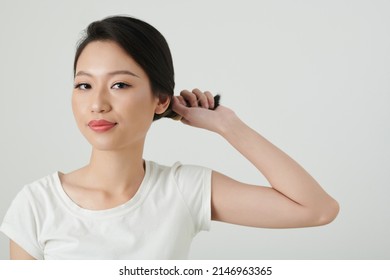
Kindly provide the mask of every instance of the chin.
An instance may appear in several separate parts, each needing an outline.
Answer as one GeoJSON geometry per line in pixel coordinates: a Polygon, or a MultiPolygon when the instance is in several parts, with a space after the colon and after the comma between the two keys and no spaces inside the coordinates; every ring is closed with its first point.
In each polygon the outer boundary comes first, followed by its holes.
{"type": "Polygon", "coordinates": [[[123,143],[123,141],[119,142],[115,141],[108,141],[108,139],[93,139],[93,141],[89,141],[90,144],[94,150],[99,151],[116,151],[128,149],[138,149],[140,143],[138,142],[132,144],[130,143],[123,143]],[[100,141],[97,140],[102,140],[100,141]]]}
{"type": "Polygon", "coordinates": [[[93,150],[100,151],[113,151],[118,149],[119,148],[112,145],[106,144],[102,144],[90,143],[93,149],[93,150]]]}
{"type": "Polygon", "coordinates": [[[143,146],[144,138],[145,140],[145,135],[141,134],[137,135],[138,134],[128,135],[107,135],[104,134],[100,135],[91,135],[87,133],[84,135],[87,140],[90,144],[94,150],[101,151],[111,151],[129,149],[138,149],[140,145],[143,146]]]}
{"type": "Polygon", "coordinates": [[[115,141],[110,140],[106,139],[99,139],[93,138],[95,139],[87,139],[90,144],[94,150],[103,151],[111,151],[120,149],[121,145],[115,141]]]}

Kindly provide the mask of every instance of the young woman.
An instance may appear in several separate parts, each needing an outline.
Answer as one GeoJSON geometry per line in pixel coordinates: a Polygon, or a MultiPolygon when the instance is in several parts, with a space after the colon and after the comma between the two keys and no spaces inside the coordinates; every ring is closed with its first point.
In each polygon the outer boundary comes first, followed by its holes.
{"type": "Polygon", "coordinates": [[[166,41],[158,31],[147,23],[131,17],[112,17],[90,24],[85,36],[78,46],[74,63],[74,89],[72,99],[73,112],[79,129],[93,147],[89,164],[68,174],[57,172],[25,186],[14,200],[3,221],[1,229],[10,239],[11,259],[175,259],[186,258],[192,239],[199,231],[208,229],[212,220],[254,227],[279,228],[304,227],[324,225],[335,219],[339,209],[338,205],[305,170],[287,155],[245,124],[231,109],[218,105],[210,92],[197,89],[181,91],[180,96],[174,96],[174,73],[171,55],[166,41]],[[170,167],[142,159],[145,140],[150,124],[161,117],[180,118],[184,124],[208,130],[222,136],[263,174],[270,183],[270,187],[244,184],[208,168],[177,163],[170,167]]]}

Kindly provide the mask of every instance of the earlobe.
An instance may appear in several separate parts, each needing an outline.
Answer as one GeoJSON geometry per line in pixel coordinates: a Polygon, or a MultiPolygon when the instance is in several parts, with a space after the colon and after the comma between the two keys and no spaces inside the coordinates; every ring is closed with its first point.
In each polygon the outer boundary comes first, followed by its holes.
{"type": "Polygon", "coordinates": [[[156,114],[163,114],[167,109],[168,108],[171,101],[171,100],[170,96],[165,94],[161,94],[158,99],[158,102],[155,111],[156,114]]]}

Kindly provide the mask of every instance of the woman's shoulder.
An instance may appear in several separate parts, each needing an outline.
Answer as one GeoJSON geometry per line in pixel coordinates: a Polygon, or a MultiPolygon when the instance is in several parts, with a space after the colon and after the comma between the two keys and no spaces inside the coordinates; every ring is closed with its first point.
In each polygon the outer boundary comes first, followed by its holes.
{"type": "Polygon", "coordinates": [[[26,191],[34,193],[37,193],[49,191],[58,186],[59,180],[59,176],[60,172],[56,171],[56,172],[51,173],[24,185],[22,191],[26,191]]]}
{"type": "Polygon", "coordinates": [[[196,164],[190,163],[183,163],[180,161],[176,161],[170,164],[163,164],[153,161],[149,160],[145,160],[147,167],[148,167],[153,170],[165,171],[172,172],[177,172],[183,170],[202,170],[206,169],[211,170],[208,167],[196,164]]]}
{"type": "Polygon", "coordinates": [[[46,207],[49,201],[53,201],[56,196],[56,190],[59,186],[58,173],[57,171],[42,177],[24,185],[17,194],[12,203],[14,205],[25,205],[27,204],[35,209],[42,208],[46,207]]]}
{"type": "Polygon", "coordinates": [[[174,181],[177,185],[181,186],[186,185],[193,185],[196,181],[203,180],[209,181],[211,178],[212,169],[201,165],[193,164],[181,163],[179,160],[170,165],[163,165],[149,160],[147,165],[150,169],[149,175],[157,180],[161,180],[166,179],[170,181],[174,181]]]}
{"type": "Polygon", "coordinates": [[[170,164],[163,164],[152,161],[147,160],[145,161],[146,165],[146,170],[148,175],[152,177],[156,177],[159,178],[167,176],[170,177],[172,176],[176,177],[191,170],[196,169],[202,168],[202,167],[194,165],[186,164],[184,164],[179,161],[174,162],[170,164]]]}

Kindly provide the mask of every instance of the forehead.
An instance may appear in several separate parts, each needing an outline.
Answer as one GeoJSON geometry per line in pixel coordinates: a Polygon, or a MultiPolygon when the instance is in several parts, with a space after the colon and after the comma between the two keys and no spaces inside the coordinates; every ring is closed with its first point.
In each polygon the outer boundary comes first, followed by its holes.
{"type": "Polygon", "coordinates": [[[84,71],[90,73],[94,75],[103,75],[109,72],[120,71],[126,70],[134,73],[140,77],[147,77],[143,70],[130,55],[129,55],[116,43],[112,41],[93,41],[87,45],[81,53],[78,59],[76,67],[76,73],[79,71],[84,71]]]}

